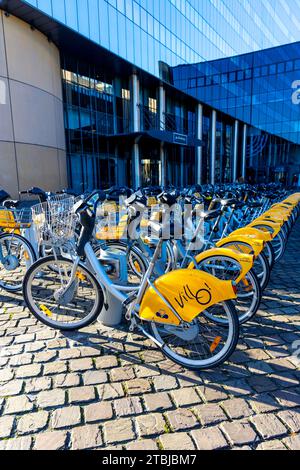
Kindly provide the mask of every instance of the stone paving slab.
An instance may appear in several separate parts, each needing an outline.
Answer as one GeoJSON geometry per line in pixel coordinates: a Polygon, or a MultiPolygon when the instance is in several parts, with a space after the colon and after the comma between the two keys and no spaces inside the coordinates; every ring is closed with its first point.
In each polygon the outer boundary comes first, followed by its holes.
{"type": "Polygon", "coordinates": [[[273,270],[270,284],[263,297],[260,311],[254,319],[242,328],[240,342],[230,361],[217,369],[199,373],[188,371],[170,361],[147,340],[122,328],[113,330],[96,323],[80,332],[64,334],[50,329],[37,322],[25,307],[20,295],[11,296],[3,290],[0,294],[0,449],[118,449],[131,450],[226,449],[295,450],[300,448],[300,361],[293,355],[293,343],[300,339],[300,265],[299,261],[300,241],[299,221],[290,238],[285,256],[273,270]]]}

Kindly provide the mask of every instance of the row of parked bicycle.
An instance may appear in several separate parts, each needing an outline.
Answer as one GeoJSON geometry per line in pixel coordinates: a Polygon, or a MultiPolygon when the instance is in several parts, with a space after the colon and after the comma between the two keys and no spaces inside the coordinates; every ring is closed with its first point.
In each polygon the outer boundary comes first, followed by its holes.
{"type": "Polygon", "coordinates": [[[112,188],[107,191],[96,190],[87,195],[79,196],[69,191],[58,194],[47,193],[36,187],[24,193],[39,199],[39,204],[24,207],[24,203],[10,200],[6,191],[0,191],[0,286],[8,291],[16,292],[22,289],[25,301],[32,314],[48,326],[62,330],[78,330],[100,318],[105,324],[116,325],[127,320],[129,329],[145,335],[171,359],[187,368],[200,369],[215,367],[228,359],[238,344],[240,325],[252,319],[258,310],[264,290],[268,284],[274,263],[283,256],[289,235],[300,213],[300,194],[290,194],[275,184],[255,187],[244,185],[214,186],[195,186],[183,189],[173,188],[146,188],[133,192],[128,188],[112,188]]]}

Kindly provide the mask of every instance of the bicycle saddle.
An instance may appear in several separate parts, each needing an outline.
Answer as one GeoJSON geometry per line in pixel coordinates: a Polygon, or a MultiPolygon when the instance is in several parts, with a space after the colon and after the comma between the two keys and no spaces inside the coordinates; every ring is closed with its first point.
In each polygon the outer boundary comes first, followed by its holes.
{"type": "Polygon", "coordinates": [[[112,201],[118,202],[120,196],[131,197],[133,190],[125,186],[121,187],[114,186],[112,187],[106,191],[106,196],[107,200],[112,201]]]}
{"type": "Polygon", "coordinates": [[[3,202],[3,206],[10,209],[15,208],[17,208],[19,205],[20,201],[16,200],[6,200],[3,202]]]}
{"type": "Polygon", "coordinates": [[[146,206],[147,204],[147,198],[140,190],[134,193],[129,197],[125,200],[125,205],[128,207],[136,203],[146,206]]]}
{"type": "Polygon", "coordinates": [[[163,204],[165,204],[169,206],[170,207],[176,204],[178,196],[178,192],[176,191],[171,192],[173,193],[163,192],[156,198],[163,204]]]}

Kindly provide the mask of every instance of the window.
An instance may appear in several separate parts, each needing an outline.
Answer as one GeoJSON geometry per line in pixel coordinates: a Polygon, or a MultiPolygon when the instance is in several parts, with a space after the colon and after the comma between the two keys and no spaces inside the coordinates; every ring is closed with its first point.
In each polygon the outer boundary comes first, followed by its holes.
{"type": "Polygon", "coordinates": [[[261,69],[261,75],[264,76],[268,75],[268,68],[267,66],[263,66],[261,69]]]}
{"type": "Polygon", "coordinates": [[[190,79],[188,84],[188,88],[196,88],[197,84],[197,80],[195,78],[191,78],[193,79],[190,79]]]}
{"type": "Polygon", "coordinates": [[[300,60],[295,60],[294,65],[295,65],[295,69],[299,70],[300,68],[300,60]]]}
{"type": "Polygon", "coordinates": [[[157,113],[157,100],[153,98],[150,98],[149,96],[149,108],[153,113],[157,113]]]}
{"type": "Polygon", "coordinates": [[[218,74],[213,76],[213,80],[214,84],[220,84],[221,78],[222,77],[218,74]]]}
{"type": "Polygon", "coordinates": [[[126,89],[123,88],[122,91],[122,98],[128,100],[130,100],[130,90],[126,89]]]}
{"type": "Polygon", "coordinates": [[[205,84],[205,78],[203,77],[198,77],[197,82],[197,86],[199,87],[203,87],[205,84]]]}

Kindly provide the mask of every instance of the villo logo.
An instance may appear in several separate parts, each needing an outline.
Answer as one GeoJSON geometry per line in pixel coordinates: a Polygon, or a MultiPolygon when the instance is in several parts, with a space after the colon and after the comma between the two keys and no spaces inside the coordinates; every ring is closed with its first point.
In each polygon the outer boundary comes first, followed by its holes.
{"type": "Polygon", "coordinates": [[[292,103],[296,105],[299,105],[300,103],[300,80],[297,80],[292,83],[292,89],[295,90],[292,95],[292,103]]]}

